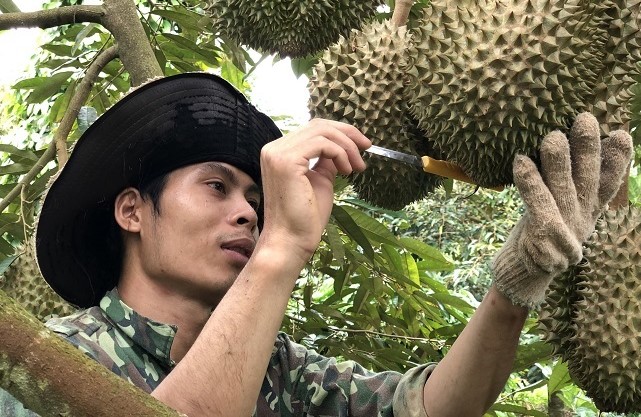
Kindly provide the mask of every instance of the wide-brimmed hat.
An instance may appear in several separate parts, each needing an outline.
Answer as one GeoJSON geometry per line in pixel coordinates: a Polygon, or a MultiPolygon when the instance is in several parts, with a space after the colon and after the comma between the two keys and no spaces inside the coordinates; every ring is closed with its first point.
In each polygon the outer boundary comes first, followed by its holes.
{"type": "Polygon", "coordinates": [[[68,161],[48,190],[44,199],[36,230],[36,254],[41,273],[50,286],[71,304],[81,307],[97,305],[104,294],[116,285],[120,274],[120,264],[113,259],[113,242],[106,237],[113,232],[113,203],[116,195],[128,186],[138,187],[143,183],[183,166],[208,161],[226,162],[248,174],[257,184],[261,184],[259,158],[261,146],[282,135],[273,121],[250,104],[244,96],[230,84],[216,75],[205,73],[187,73],[154,80],[132,91],[97,119],[78,140],[68,161]]]}

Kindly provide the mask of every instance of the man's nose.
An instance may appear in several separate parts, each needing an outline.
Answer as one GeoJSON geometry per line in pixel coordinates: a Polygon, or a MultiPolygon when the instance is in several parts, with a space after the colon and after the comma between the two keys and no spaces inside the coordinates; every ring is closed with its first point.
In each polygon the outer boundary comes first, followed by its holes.
{"type": "Polygon", "coordinates": [[[256,226],[258,221],[258,216],[255,210],[249,202],[244,199],[239,202],[233,214],[232,222],[241,225],[246,225],[252,228],[256,226]]]}

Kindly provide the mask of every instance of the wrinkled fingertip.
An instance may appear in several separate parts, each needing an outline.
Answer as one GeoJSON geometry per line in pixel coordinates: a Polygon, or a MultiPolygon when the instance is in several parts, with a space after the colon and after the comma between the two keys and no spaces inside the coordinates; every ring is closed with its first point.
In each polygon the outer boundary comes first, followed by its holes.
{"type": "Polygon", "coordinates": [[[569,153],[569,143],[566,136],[561,132],[556,130],[546,135],[541,144],[540,151],[541,153],[551,155],[557,155],[562,152],[569,153]]]}
{"type": "Polygon", "coordinates": [[[633,143],[631,135],[627,131],[623,130],[617,130],[610,132],[609,136],[604,141],[604,146],[609,146],[618,149],[623,153],[631,156],[633,147],[633,143]]]}
{"type": "Polygon", "coordinates": [[[588,112],[583,112],[576,117],[571,129],[572,135],[585,136],[596,137],[600,137],[600,129],[599,124],[595,116],[588,112]]]}

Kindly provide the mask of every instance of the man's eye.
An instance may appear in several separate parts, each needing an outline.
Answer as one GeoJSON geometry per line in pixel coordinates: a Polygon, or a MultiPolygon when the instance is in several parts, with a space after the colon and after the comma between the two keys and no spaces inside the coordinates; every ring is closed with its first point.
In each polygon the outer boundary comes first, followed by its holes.
{"type": "Polygon", "coordinates": [[[208,184],[210,187],[222,193],[225,193],[225,187],[223,183],[219,181],[215,181],[208,184]]]}
{"type": "Polygon", "coordinates": [[[260,202],[258,201],[252,200],[248,200],[248,202],[250,205],[254,210],[254,211],[258,211],[259,205],[260,207],[260,202]]]}

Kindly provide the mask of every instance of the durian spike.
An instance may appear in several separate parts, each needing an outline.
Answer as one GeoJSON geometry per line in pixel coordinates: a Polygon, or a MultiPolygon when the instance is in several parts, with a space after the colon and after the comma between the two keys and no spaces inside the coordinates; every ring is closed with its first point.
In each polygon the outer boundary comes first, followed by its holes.
{"type": "MultiPolygon", "coordinates": [[[[423,170],[428,173],[460,181],[479,186],[479,185],[463,172],[463,170],[457,165],[453,163],[432,158],[428,156],[422,156],[423,170]]],[[[502,186],[497,186],[495,187],[488,188],[497,191],[501,191],[505,188],[502,186]]]]}
{"type": "Polygon", "coordinates": [[[390,20],[397,27],[405,26],[407,22],[411,8],[415,0],[396,0],[394,9],[393,14],[390,20]]]}

